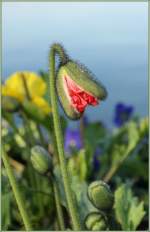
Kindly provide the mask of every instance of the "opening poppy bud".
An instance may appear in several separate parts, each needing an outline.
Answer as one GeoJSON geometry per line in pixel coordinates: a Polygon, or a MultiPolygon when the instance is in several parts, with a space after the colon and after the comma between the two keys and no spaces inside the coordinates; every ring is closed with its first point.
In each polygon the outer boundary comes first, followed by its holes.
{"type": "Polygon", "coordinates": [[[58,71],[57,78],[57,90],[60,101],[63,108],[67,116],[72,119],[78,119],[81,117],[87,106],[95,106],[99,104],[100,100],[104,100],[106,98],[107,94],[106,90],[101,84],[94,80],[90,72],[84,67],[72,61],[68,61],[66,64],[61,66],[58,71]]]}
{"type": "Polygon", "coordinates": [[[52,169],[52,159],[50,155],[43,147],[39,146],[34,146],[31,150],[31,161],[33,166],[35,170],[41,174],[45,174],[52,169]]]}
{"type": "Polygon", "coordinates": [[[110,190],[109,186],[104,182],[102,181],[96,181],[92,183],[91,183],[88,188],[88,195],[89,199],[93,204],[94,206],[100,210],[105,211],[111,210],[113,205],[114,199],[113,195],[110,190]]]}
{"type": "Polygon", "coordinates": [[[89,214],[88,214],[85,220],[85,225],[88,230],[97,231],[102,231],[107,230],[107,224],[108,224],[106,220],[106,218],[102,213],[98,212],[93,212],[89,214]]]}
{"type": "Polygon", "coordinates": [[[7,96],[2,96],[2,109],[7,112],[14,113],[12,112],[17,112],[19,108],[19,102],[14,98],[7,96]]]}

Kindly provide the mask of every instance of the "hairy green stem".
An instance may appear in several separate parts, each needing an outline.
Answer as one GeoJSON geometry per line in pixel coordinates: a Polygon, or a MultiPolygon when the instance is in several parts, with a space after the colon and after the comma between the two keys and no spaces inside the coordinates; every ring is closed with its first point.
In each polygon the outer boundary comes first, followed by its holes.
{"type": "Polygon", "coordinates": [[[65,226],[64,222],[62,209],[60,201],[59,192],[57,186],[55,182],[55,180],[53,180],[53,186],[55,201],[57,213],[58,221],[59,225],[61,230],[63,231],[65,230],[65,226]]]}
{"type": "MultiPolygon", "coordinates": [[[[5,117],[5,118],[11,127],[13,128],[14,132],[18,134],[24,142],[24,143],[28,142],[29,144],[28,140],[28,136],[26,139],[26,136],[22,134],[21,133],[15,123],[13,119],[8,117],[5,117]]],[[[28,164],[27,166],[28,172],[27,170],[29,181],[30,179],[31,186],[34,186],[35,181],[34,180],[33,171],[32,171],[33,169],[31,165],[31,161],[30,163],[29,159],[27,160],[28,164]]],[[[27,153],[30,154],[30,149],[27,145],[26,147],[27,153]]]]}
{"type": "Polygon", "coordinates": [[[54,129],[56,138],[57,146],[61,172],[64,186],[68,208],[71,218],[74,231],[75,230],[81,230],[81,228],[80,223],[75,204],[73,197],[73,193],[71,189],[71,185],[67,168],[67,166],[64,152],[63,137],[61,127],[60,119],[58,109],[57,98],[55,84],[56,86],[55,71],[55,56],[57,53],[60,57],[61,64],[65,62],[66,57],[63,50],[61,46],[57,44],[55,44],[51,47],[49,59],[50,65],[50,94],[51,104],[53,111],[53,117],[54,129]]]}
{"type": "Polygon", "coordinates": [[[25,208],[25,200],[24,200],[22,195],[21,192],[20,192],[15,178],[11,167],[9,163],[9,160],[7,155],[3,150],[2,152],[2,157],[4,164],[9,180],[11,186],[17,203],[18,207],[19,210],[24,224],[27,231],[32,230],[31,224],[29,218],[28,214],[25,208]]]}

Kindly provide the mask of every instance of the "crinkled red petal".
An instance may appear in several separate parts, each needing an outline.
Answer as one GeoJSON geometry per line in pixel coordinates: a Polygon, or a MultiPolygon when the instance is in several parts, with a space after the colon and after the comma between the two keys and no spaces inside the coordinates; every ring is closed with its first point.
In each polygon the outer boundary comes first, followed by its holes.
{"type": "Polygon", "coordinates": [[[68,91],[69,95],[71,98],[71,102],[73,106],[74,107],[75,107],[77,111],[83,113],[86,107],[86,106],[90,105],[94,106],[98,105],[99,102],[98,101],[95,97],[88,93],[77,85],[71,78],[65,76],[64,79],[65,77],[66,84],[68,91]]]}

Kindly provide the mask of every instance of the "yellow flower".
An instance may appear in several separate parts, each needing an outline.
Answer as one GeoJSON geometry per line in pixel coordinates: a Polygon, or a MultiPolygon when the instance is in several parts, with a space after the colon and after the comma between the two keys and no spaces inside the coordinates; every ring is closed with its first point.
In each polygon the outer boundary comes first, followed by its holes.
{"type": "Polygon", "coordinates": [[[41,97],[36,96],[36,97],[33,98],[32,101],[34,104],[42,110],[44,114],[47,114],[51,112],[51,110],[49,104],[45,101],[46,100],[41,97]]]}
{"type": "Polygon", "coordinates": [[[7,79],[5,83],[2,87],[2,95],[7,96],[13,97],[17,99],[17,100],[21,102],[25,99],[26,95],[26,91],[24,83],[23,79],[24,80],[25,80],[29,94],[30,97],[32,98],[36,96],[43,96],[46,90],[46,84],[39,76],[32,72],[28,72],[26,71],[24,72],[17,72],[12,75],[7,79]]]}
{"type": "Polygon", "coordinates": [[[46,84],[41,77],[36,74],[32,72],[25,71],[23,72],[17,72],[12,75],[7,79],[5,83],[2,87],[2,95],[12,97],[16,99],[20,102],[22,103],[27,97],[27,94],[32,102],[40,109],[41,109],[44,114],[47,114],[51,112],[50,107],[49,105],[42,96],[45,94],[46,88],[46,84]]]}

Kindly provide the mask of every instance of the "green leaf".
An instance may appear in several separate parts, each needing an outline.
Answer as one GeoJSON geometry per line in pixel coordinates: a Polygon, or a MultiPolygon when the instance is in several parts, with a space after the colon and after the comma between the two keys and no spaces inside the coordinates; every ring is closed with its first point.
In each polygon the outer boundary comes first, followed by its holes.
{"type": "Polygon", "coordinates": [[[54,167],[53,173],[55,178],[55,180],[57,183],[58,188],[60,195],[61,199],[59,200],[61,200],[61,204],[65,207],[67,208],[67,205],[65,193],[64,186],[61,173],[60,170],[60,168],[58,164],[57,163],[54,167]]]}
{"type": "Polygon", "coordinates": [[[11,223],[11,212],[10,214],[11,210],[11,201],[12,193],[10,192],[8,193],[7,193],[3,195],[2,196],[1,201],[2,199],[2,210],[3,208],[2,213],[2,224],[3,230],[7,230],[11,223]]]}
{"type": "Polygon", "coordinates": [[[87,147],[90,146],[95,150],[95,149],[99,143],[103,140],[106,135],[106,130],[102,123],[98,122],[93,122],[95,123],[91,123],[87,125],[84,129],[84,136],[85,144],[87,147]]]}
{"type": "Polygon", "coordinates": [[[134,204],[132,204],[129,212],[129,218],[131,219],[130,230],[135,230],[138,226],[142,220],[145,214],[144,207],[144,203],[143,201],[138,204],[138,200],[137,202],[135,198],[134,204]]]}
{"type": "Polygon", "coordinates": [[[126,155],[126,147],[127,146],[123,145],[114,144],[113,150],[111,154],[112,156],[112,166],[114,166],[119,163],[122,158],[124,155],[125,153],[126,155]]]}
{"type": "Polygon", "coordinates": [[[128,159],[124,164],[121,169],[121,175],[124,176],[128,176],[128,178],[137,177],[137,178],[141,178],[142,180],[143,182],[143,180],[147,182],[148,180],[148,162],[142,161],[142,160],[139,153],[136,153],[136,156],[132,156],[128,158],[128,159]]]}
{"type": "Polygon", "coordinates": [[[78,208],[78,212],[80,216],[81,220],[81,222],[84,226],[84,223],[85,219],[90,212],[98,212],[98,209],[95,207],[93,205],[90,201],[87,194],[88,186],[86,182],[84,181],[80,181],[78,177],[77,176],[73,176],[71,185],[72,189],[75,194],[78,208]]]}
{"type": "Polygon", "coordinates": [[[139,141],[140,138],[138,130],[137,125],[135,122],[131,121],[131,122],[127,124],[127,128],[128,142],[128,150],[130,151],[135,148],[135,147],[139,141]]]}
{"type": "Polygon", "coordinates": [[[143,202],[139,202],[137,198],[133,196],[132,190],[130,189],[128,185],[122,184],[115,192],[115,203],[114,205],[116,217],[117,221],[120,223],[122,230],[136,230],[137,226],[138,227],[142,220],[145,214],[143,202]]]}
{"type": "Polygon", "coordinates": [[[87,176],[88,170],[86,156],[85,150],[83,149],[82,148],[79,152],[68,159],[68,168],[69,172],[71,175],[72,176],[79,176],[80,180],[85,180],[87,176]]]}
{"type": "Polygon", "coordinates": [[[143,118],[140,120],[139,127],[140,136],[142,137],[145,136],[145,133],[148,137],[149,127],[149,122],[148,117],[144,117],[146,118],[143,118]]]}
{"type": "MultiPolygon", "coordinates": [[[[80,180],[79,176],[74,176],[70,175],[71,185],[71,186],[75,200],[77,204],[78,210],[81,220],[82,224],[84,224],[84,221],[87,215],[91,212],[97,212],[98,210],[99,209],[95,208],[88,198],[87,193],[88,186],[86,182],[80,180]]],[[[60,170],[58,165],[55,165],[54,172],[55,179],[58,185],[59,191],[61,198],[61,203],[67,210],[67,205],[66,200],[64,188],[61,175],[60,170]]]]}

